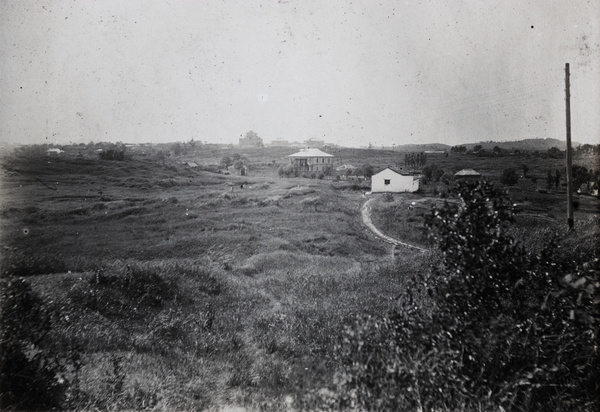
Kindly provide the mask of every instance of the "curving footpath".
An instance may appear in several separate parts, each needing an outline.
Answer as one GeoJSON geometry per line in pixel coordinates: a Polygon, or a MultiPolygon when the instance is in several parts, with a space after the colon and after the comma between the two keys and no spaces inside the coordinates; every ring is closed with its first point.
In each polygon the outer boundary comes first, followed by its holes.
{"type": "Polygon", "coordinates": [[[410,248],[416,249],[420,251],[425,252],[429,250],[429,249],[424,248],[407,243],[393,238],[386,235],[376,228],[373,223],[371,219],[371,204],[376,198],[371,198],[364,203],[361,209],[361,214],[363,223],[378,237],[387,242],[392,244],[396,246],[404,246],[410,248]]]}

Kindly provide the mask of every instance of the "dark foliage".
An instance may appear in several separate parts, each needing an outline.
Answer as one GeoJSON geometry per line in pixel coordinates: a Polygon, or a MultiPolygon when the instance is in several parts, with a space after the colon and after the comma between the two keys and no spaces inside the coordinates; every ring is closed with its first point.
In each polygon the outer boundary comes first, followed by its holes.
{"type": "Polygon", "coordinates": [[[132,317],[137,318],[148,315],[148,309],[161,309],[167,302],[176,298],[178,294],[178,289],[175,282],[165,278],[156,271],[136,266],[128,266],[114,273],[107,273],[101,269],[86,281],[79,282],[73,285],[68,295],[71,302],[82,308],[95,311],[107,317],[118,318],[132,317]]]}
{"type": "Polygon", "coordinates": [[[99,158],[102,160],[113,160],[122,161],[126,159],[125,154],[125,150],[123,149],[116,149],[112,148],[110,149],[104,150],[100,152],[99,153],[99,158]]]}
{"type": "Polygon", "coordinates": [[[60,406],[67,388],[67,384],[64,374],[65,368],[45,344],[51,328],[52,313],[33,292],[28,282],[21,278],[10,277],[0,280],[0,410],[46,410],[60,406]]]}
{"type": "Polygon", "coordinates": [[[519,177],[515,168],[508,168],[503,170],[500,181],[504,184],[507,185],[514,185],[518,183],[519,177]]]}
{"type": "Polygon", "coordinates": [[[513,221],[512,201],[486,181],[476,183],[458,183],[455,194],[461,202],[446,203],[425,217],[433,239],[442,254],[442,263],[420,278],[415,277],[404,295],[397,310],[385,316],[362,319],[348,327],[338,352],[343,369],[336,377],[334,390],[313,393],[319,404],[336,409],[381,410],[489,410],[501,408],[505,410],[591,410],[598,405],[598,259],[577,268],[552,240],[538,255],[530,253],[510,236],[507,230],[513,221]],[[413,300],[413,294],[420,292],[427,294],[413,300]]]}

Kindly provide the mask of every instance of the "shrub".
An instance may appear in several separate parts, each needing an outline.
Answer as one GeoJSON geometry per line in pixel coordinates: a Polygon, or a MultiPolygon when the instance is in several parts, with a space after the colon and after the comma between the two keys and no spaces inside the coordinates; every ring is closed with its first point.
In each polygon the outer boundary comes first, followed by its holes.
{"type": "Polygon", "coordinates": [[[140,317],[146,315],[147,309],[160,309],[169,301],[173,300],[178,294],[178,288],[175,282],[160,275],[158,270],[141,265],[127,266],[107,273],[103,270],[99,270],[89,279],[75,283],[69,292],[68,296],[70,301],[79,307],[98,312],[105,316],[115,318],[140,317]]]}
{"type": "Polygon", "coordinates": [[[488,183],[484,181],[475,183],[459,182],[455,194],[461,202],[445,204],[426,215],[426,222],[442,255],[442,264],[432,267],[430,273],[414,279],[400,299],[401,305],[389,314],[361,319],[348,327],[337,349],[342,371],[336,374],[333,390],[325,389],[308,395],[307,404],[327,409],[382,410],[581,410],[599,402],[597,338],[599,261],[576,270],[551,241],[537,254],[528,252],[511,237],[508,230],[513,219],[512,201],[488,183]],[[429,297],[413,298],[420,291],[426,291],[429,297]],[[564,273],[575,273],[565,278],[564,273]]]}
{"type": "Polygon", "coordinates": [[[500,181],[504,184],[507,185],[514,185],[518,183],[519,177],[515,169],[513,168],[508,168],[503,170],[500,181]]]}
{"type": "Polygon", "coordinates": [[[23,277],[67,272],[69,268],[63,259],[59,256],[34,255],[23,253],[14,253],[10,258],[2,262],[2,268],[5,275],[9,275],[17,277],[23,277]]]}
{"type": "Polygon", "coordinates": [[[0,280],[0,407],[3,411],[8,409],[25,410],[47,410],[60,406],[68,386],[64,376],[65,368],[54,353],[47,347],[47,337],[51,330],[51,322],[53,314],[38,296],[32,291],[28,282],[21,278],[11,277],[0,280]]]}
{"type": "Polygon", "coordinates": [[[439,181],[440,179],[444,174],[444,173],[443,169],[439,168],[435,168],[432,173],[432,177],[435,181],[439,181]]]}
{"type": "Polygon", "coordinates": [[[393,194],[389,193],[385,193],[383,196],[383,201],[388,202],[392,202],[394,201],[394,197],[393,194]]]}

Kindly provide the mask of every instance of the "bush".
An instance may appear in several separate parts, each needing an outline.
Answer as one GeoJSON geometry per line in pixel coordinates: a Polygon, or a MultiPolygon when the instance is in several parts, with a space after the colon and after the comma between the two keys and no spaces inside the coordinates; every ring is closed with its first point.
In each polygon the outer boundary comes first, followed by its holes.
{"type": "Polygon", "coordinates": [[[51,330],[51,322],[53,314],[38,296],[34,294],[28,282],[21,278],[11,277],[0,280],[0,409],[33,410],[46,410],[60,406],[68,386],[64,373],[66,369],[47,346],[47,337],[51,330]]]}
{"type": "Polygon", "coordinates": [[[515,169],[513,168],[509,168],[503,170],[500,180],[502,184],[509,185],[514,185],[518,183],[519,177],[515,169]]]}
{"type": "Polygon", "coordinates": [[[558,253],[555,243],[551,242],[537,254],[529,253],[510,236],[508,230],[513,219],[512,201],[484,180],[477,183],[459,183],[455,193],[460,203],[447,203],[425,216],[432,238],[442,254],[442,264],[432,267],[430,274],[415,279],[400,298],[401,306],[387,315],[360,319],[347,328],[337,350],[341,369],[336,375],[332,390],[326,389],[310,394],[306,400],[310,405],[333,409],[373,410],[585,410],[599,401],[599,364],[597,351],[598,291],[598,259],[578,270],[570,265],[571,259],[558,253]],[[413,297],[421,291],[427,292],[427,296],[413,297]]]}
{"type": "Polygon", "coordinates": [[[177,298],[179,291],[175,282],[160,275],[157,270],[140,265],[126,266],[121,269],[107,273],[103,270],[98,271],[88,279],[75,283],[68,293],[69,300],[80,308],[96,311],[105,316],[115,318],[125,318],[129,317],[138,318],[146,315],[149,309],[161,309],[167,302],[177,298]]]}

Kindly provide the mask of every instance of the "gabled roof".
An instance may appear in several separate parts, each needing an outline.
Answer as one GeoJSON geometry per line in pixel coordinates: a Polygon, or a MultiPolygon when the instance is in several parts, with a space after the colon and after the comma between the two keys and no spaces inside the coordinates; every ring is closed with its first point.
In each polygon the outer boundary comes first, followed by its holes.
{"type": "Polygon", "coordinates": [[[461,177],[470,176],[477,176],[477,177],[481,176],[481,174],[472,169],[463,169],[455,174],[455,176],[461,177]]]}
{"type": "Polygon", "coordinates": [[[376,174],[382,173],[384,171],[389,169],[391,171],[399,175],[406,176],[411,176],[411,174],[409,173],[403,173],[398,171],[393,168],[388,166],[377,173],[376,174]]]}
{"type": "Polygon", "coordinates": [[[355,170],[356,168],[356,167],[349,164],[344,164],[336,168],[337,171],[350,170],[355,170]]]}
{"type": "Polygon", "coordinates": [[[308,148],[306,149],[302,149],[301,151],[288,156],[289,157],[299,158],[316,157],[334,157],[334,156],[326,153],[317,148],[308,148]]]}

